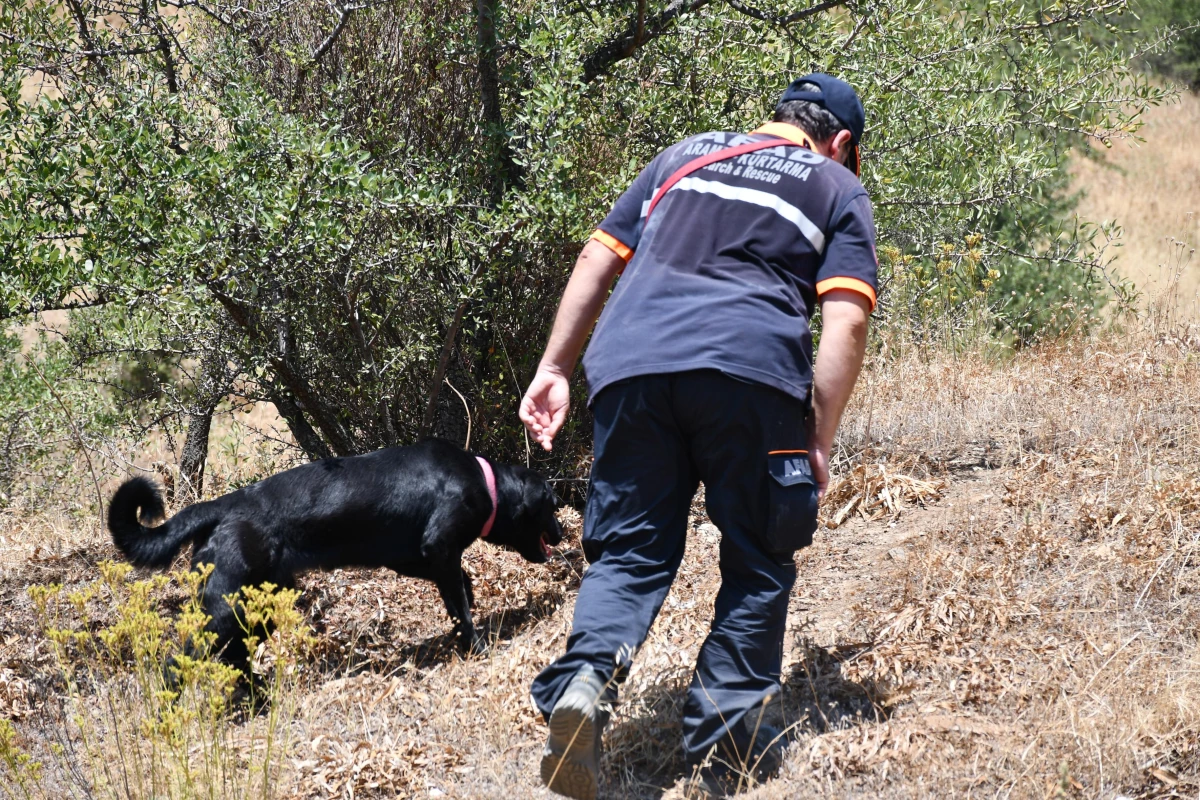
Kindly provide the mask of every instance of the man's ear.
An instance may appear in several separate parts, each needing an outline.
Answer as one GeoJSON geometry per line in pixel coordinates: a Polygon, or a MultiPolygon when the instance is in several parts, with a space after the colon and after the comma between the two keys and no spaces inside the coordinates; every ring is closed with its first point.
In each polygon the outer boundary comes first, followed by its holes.
{"type": "Polygon", "coordinates": [[[843,129],[836,134],[830,141],[830,155],[832,159],[840,163],[845,164],[849,153],[853,146],[851,143],[852,135],[850,131],[843,129]]]}

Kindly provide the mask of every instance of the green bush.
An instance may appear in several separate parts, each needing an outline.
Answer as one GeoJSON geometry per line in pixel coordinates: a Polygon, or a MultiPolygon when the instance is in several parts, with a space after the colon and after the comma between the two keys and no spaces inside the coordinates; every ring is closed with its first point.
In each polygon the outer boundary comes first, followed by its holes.
{"type": "Polygon", "coordinates": [[[25,502],[37,505],[53,493],[66,503],[66,510],[77,515],[87,513],[98,500],[86,467],[105,436],[115,428],[116,408],[107,393],[79,380],[80,372],[63,342],[40,333],[24,349],[18,333],[0,331],[0,510],[24,496],[25,502]],[[80,491],[64,491],[69,484],[80,491]],[[85,486],[75,486],[81,480],[90,482],[85,486]]]}
{"type": "Polygon", "coordinates": [[[1136,0],[1134,8],[1140,18],[1138,33],[1143,40],[1151,41],[1165,29],[1175,31],[1164,46],[1145,55],[1142,60],[1156,72],[1187,84],[1194,91],[1200,91],[1200,0],[1136,0]]]}
{"type": "MultiPolygon", "coordinates": [[[[569,479],[583,473],[590,446],[585,413],[575,414],[551,456],[529,451],[514,411],[542,347],[562,287],[583,239],[637,172],[662,147],[706,129],[750,130],[766,119],[786,82],[811,68],[836,72],[858,87],[868,110],[863,179],[874,200],[881,246],[901,255],[882,263],[884,324],[928,334],[977,324],[981,314],[1020,321],[1022,338],[1059,324],[1052,315],[1016,313],[983,283],[1015,291],[1037,272],[1087,290],[1098,264],[1086,236],[1026,226],[1017,237],[1003,222],[1041,213],[1073,140],[1122,136],[1136,129],[1138,110],[1163,94],[1126,69],[1126,53],[1082,34],[1120,9],[1096,0],[1050,0],[1034,5],[982,1],[966,7],[906,0],[797,8],[781,0],[753,4],[622,2],[585,7],[572,2],[331,6],[317,0],[206,4],[191,16],[186,37],[178,17],[109,0],[88,4],[83,25],[56,0],[34,0],[0,12],[0,88],[0,312],[15,316],[39,308],[102,305],[82,319],[155,317],[155,326],[83,326],[96,341],[74,349],[82,372],[112,351],[170,352],[180,375],[211,358],[232,368],[238,393],[275,403],[308,457],[359,452],[436,432],[463,442],[470,417],[473,447],[569,479]],[[54,73],[54,91],[30,98],[21,92],[34,64],[54,73]],[[892,265],[910,258],[907,293],[891,297],[892,265]]],[[[1027,302],[1049,308],[1058,299],[1031,291],[1027,302]]],[[[188,391],[166,401],[182,418],[188,391]]]]}

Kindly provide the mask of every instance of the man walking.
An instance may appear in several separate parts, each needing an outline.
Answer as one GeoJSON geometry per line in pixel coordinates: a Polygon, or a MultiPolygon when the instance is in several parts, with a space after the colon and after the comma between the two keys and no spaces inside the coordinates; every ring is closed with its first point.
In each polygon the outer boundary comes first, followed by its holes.
{"type": "Polygon", "coordinates": [[[568,381],[589,332],[600,317],[584,362],[595,420],[594,457],[582,544],[590,564],[579,591],[567,652],[536,677],[531,693],[551,728],[541,767],[542,780],[556,793],[587,800],[596,794],[600,741],[616,692],[666,596],[683,556],[690,503],[702,480],[709,515],[721,532],[721,586],[709,635],[701,648],[682,716],[685,757],[697,768],[697,787],[717,797],[735,770],[777,763],[776,733],[760,727],[761,708],[779,692],[786,611],[796,572],[793,553],[811,542],[834,434],[861,367],[876,285],[874,227],[869,200],[857,177],[864,110],[852,87],[828,75],[811,74],[788,86],[770,123],[749,134],[714,132],[692,137],[661,152],[641,173],[584,247],[565,290],[544,356],[520,407],[520,418],[547,451],[568,411],[568,381]],[[809,321],[816,301],[823,312],[820,352],[814,375],[809,321]],[[601,315],[612,280],[624,272],[601,315]]]}

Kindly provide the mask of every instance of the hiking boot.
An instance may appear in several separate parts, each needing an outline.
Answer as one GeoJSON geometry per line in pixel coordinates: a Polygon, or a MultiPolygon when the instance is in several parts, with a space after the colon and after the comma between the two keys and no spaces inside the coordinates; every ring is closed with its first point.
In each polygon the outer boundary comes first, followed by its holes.
{"type": "Polygon", "coordinates": [[[716,800],[733,796],[740,791],[745,791],[773,776],[781,766],[785,739],[776,728],[763,724],[750,731],[743,727],[735,737],[732,731],[719,745],[709,761],[693,768],[693,773],[680,784],[679,791],[684,800],[716,800]]]}
{"type": "Polygon", "coordinates": [[[601,738],[611,710],[611,698],[605,690],[605,684],[590,665],[584,665],[575,675],[554,707],[549,720],[549,735],[542,757],[540,771],[542,781],[553,792],[578,800],[594,800],[597,792],[601,738]]]}
{"type": "Polygon", "coordinates": [[[683,779],[670,794],[671,800],[723,800],[729,796],[729,788],[731,784],[728,773],[720,774],[709,767],[695,770],[692,775],[683,779]]]}
{"type": "Polygon", "coordinates": [[[777,728],[766,724],[759,724],[756,729],[748,725],[743,728],[745,732],[742,746],[734,747],[730,738],[722,743],[720,755],[730,768],[747,776],[753,777],[754,781],[759,782],[766,780],[777,772],[782,764],[784,747],[787,743],[786,739],[777,728]]]}

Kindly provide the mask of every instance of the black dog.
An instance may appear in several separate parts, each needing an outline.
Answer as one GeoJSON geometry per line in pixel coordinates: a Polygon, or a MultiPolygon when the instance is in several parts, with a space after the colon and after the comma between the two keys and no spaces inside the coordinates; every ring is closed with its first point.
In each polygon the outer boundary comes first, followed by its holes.
{"type": "Polygon", "coordinates": [[[235,612],[222,598],[242,587],[267,582],[292,588],[296,574],[307,570],[346,567],[387,567],[400,574],[434,581],[467,651],[481,644],[470,615],[473,597],[470,581],[461,564],[461,555],[481,534],[495,512],[486,541],[515,550],[530,562],[544,563],[563,535],[554,513],[559,501],[547,481],[525,467],[496,464],[493,469],[497,502],[494,507],[484,469],[477,458],[446,441],[430,440],[407,447],[394,447],[355,457],[328,458],[288,470],[211,501],[191,505],[158,527],[149,528],[138,522],[164,517],[164,505],[158,489],[147,478],[131,478],[116,491],[108,509],[108,526],[118,549],[134,566],[168,567],[185,543],[193,542],[192,565],[214,564],[202,600],[227,661],[243,668],[248,658],[235,612]]]}

